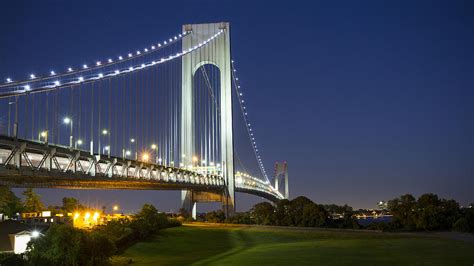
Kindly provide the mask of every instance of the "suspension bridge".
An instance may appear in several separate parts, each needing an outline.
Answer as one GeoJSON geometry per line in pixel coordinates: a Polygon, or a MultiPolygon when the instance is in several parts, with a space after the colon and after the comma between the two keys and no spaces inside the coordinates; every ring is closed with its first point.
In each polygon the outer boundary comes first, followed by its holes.
{"type": "Polygon", "coordinates": [[[241,192],[256,195],[272,201],[288,198],[288,175],[286,162],[275,164],[274,177],[268,178],[256,139],[234,62],[231,58],[231,39],[229,23],[184,25],[181,33],[141,49],[116,56],[51,71],[43,74],[31,72],[25,79],[9,77],[0,86],[0,152],[0,184],[15,187],[29,187],[85,189],[181,190],[182,209],[196,216],[196,202],[221,202],[227,216],[235,212],[235,192],[241,192]]]}

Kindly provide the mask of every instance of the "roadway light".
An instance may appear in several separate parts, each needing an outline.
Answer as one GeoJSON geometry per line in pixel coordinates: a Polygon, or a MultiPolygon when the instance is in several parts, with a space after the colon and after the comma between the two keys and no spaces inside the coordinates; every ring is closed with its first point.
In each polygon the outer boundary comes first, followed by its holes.
{"type": "Polygon", "coordinates": [[[130,140],[131,143],[134,143],[136,141],[134,140],[136,139],[132,138],[130,140]]]}
{"type": "Polygon", "coordinates": [[[50,71],[50,74],[53,75],[51,76],[56,75],[55,71],[50,71]]]}
{"type": "Polygon", "coordinates": [[[157,149],[157,145],[156,144],[152,144],[151,147],[151,149],[156,150],[157,149]]]}
{"type": "Polygon", "coordinates": [[[83,143],[83,141],[79,139],[78,141],[77,139],[77,144],[80,145],[84,144],[83,143]]]}
{"type": "Polygon", "coordinates": [[[7,83],[11,83],[12,81],[12,79],[11,78],[7,78],[6,81],[7,83]]]}
{"type": "Polygon", "coordinates": [[[72,120],[68,117],[65,117],[63,120],[63,121],[65,124],[69,124],[71,121],[72,120]]]}
{"type": "Polygon", "coordinates": [[[39,237],[40,233],[38,231],[34,231],[31,233],[31,237],[35,238],[38,237],[39,237]]]}
{"type": "Polygon", "coordinates": [[[54,80],[54,85],[57,86],[61,85],[60,84],[60,83],[57,79],[55,82],[54,80]]]}
{"type": "Polygon", "coordinates": [[[108,134],[108,130],[107,129],[103,129],[102,132],[103,135],[107,135],[108,134]]]}
{"type": "Polygon", "coordinates": [[[114,211],[116,211],[120,208],[119,207],[118,205],[114,205],[113,208],[114,211]]]}
{"type": "Polygon", "coordinates": [[[68,72],[72,72],[73,70],[73,69],[69,67],[68,70],[68,72]]]}
{"type": "Polygon", "coordinates": [[[126,156],[130,156],[131,155],[131,151],[129,150],[128,149],[125,153],[126,156]]]}
{"type": "Polygon", "coordinates": [[[149,160],[149,154],[147,153],[143,153],[142,156],[142,160],[146,162],[149,160]]]}
{"type": "Polygon", "coordinates": [[[111,150],[110,149],[110,146],[106,146],[103,148],[107,151],[111,150]]]}
{"type": "Polygon", "coordinates": [[[87,69],[88,67],[85,63],[83,66],[84,69],[87,69]]]}
{"type": "Polygon", "coordinates": [[[197,156],[193,156],[192,159],[193,162],[197,162],[198,160],[197,156]]]}
{"type": "Polygon", "coordinates": [[[30,85],[25,85],[24,88],[25,90],[29,91],[31,89],[30,85]]]}
{"type": "Polygon", "coordinates": [[[45,138],[47,135],[47,131],[42,131],[40,134],[41,137],[45,138]]]}
{"type": "Polygon", "coordinates": [[[162,163],[162,158],[159,158],[158,161],[160,163],[162,163]]]}
{"type": "Polygon", "coordinates": [[[34,74],[30,74],[30,78],[33,79],[37,78],[36,77],[34,74]]]}
{"type": "Polygon", "coordinates": [[[82,76],[78,78],[79,83],[80,82],[84,81],[84,78],[82,76]]]}

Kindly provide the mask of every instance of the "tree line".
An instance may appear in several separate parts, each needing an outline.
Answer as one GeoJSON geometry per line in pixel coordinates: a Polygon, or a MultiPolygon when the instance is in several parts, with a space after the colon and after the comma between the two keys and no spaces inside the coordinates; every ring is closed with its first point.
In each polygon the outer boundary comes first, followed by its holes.
{"type": "Polygon", "coordinates": [[[254,205],[250,211],[238,213],[226,220],[224,213],[220,210],[209,212],[200,216],[197,220],[219,223],[257,224],[262,225],[291,226],[360,229],[370,229],[388,231],[421,231],[452,230],[464,232],[474,232],[474,203],[467,207],[460,207],[459,203],[454,200],[442,199],[431,193],[421,195],[418,199],[409,194],[403,195],[388,202],[388,213],[393,216],[390,222],[375,222],[366,226],[360,225],[355,217],[353,208],[347,205],[340,206],[333,204],[318,204],[303,196],[298,197],[292,200],[281,200],[274,204],[263,202],[254,205]]]}

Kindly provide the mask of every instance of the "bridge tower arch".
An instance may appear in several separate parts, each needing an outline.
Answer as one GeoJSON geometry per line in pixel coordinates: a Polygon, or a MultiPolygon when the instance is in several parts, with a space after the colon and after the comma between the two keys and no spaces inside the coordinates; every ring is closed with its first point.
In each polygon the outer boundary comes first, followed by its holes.
{"type": "Polygon", "coordinates": [[[230,47],[230,32],[229,23],[224,22],[220,23],[194,24],[183,25],[183,32],[189,33],[182,39],[182,47],[183,51],[187,50],[207,40],[221,30],[223,31],[218,38],[214,39],[214,47],[212,52],[205,49],[197,53],[191,53],[182,57],[182,87],[181,100],[181,162],[185,165],[189,165],[193,163],[192,158],[194,154],[195,140],[194,130],[193,85],[194,75],[197,69],[206,64],[211,64],[217,67],[220,72],[220,95],[216,96],[220,99],[220,134],[221,164],[222,174],[225,181],[225,189],[222,195],[212,195],[208,193],[192,191],[193,190],[183,190],[181,197],[183,209],[195,217],[196,213],[196,203],[204,201],[221,201],[226,216],[231,216],[235,211],[235,195],[234,172],[232,114],[232,86],[230,47]]]}

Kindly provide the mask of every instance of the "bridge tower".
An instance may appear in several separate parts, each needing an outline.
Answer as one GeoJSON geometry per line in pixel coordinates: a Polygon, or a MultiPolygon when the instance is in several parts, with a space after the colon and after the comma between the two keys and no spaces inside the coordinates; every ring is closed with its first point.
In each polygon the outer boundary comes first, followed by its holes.
{"type": "Polygon", "coordinates": [[[220,195],[207,192],[202,192],[187,190],[182,190],[182,208],[189,213],[195,218],[196,212],[196,202],[220,201],[223,205],[223,209],[227,216],[231,216],[235,211],[235,196],[234,171],[232,116],[232,101],[230,43],[230,32],[229,23],[224,23],[194,24],[183,25],[183,32],[190,33],[182,39],[182,47],[183,51],[195,46],[211,37],[219,31],[223,30],[219,37],[214,40],[215,44],[212,52],[206,49],[197,53],[191,53],[182,57],[181,134],[181,161],[185,166],[193,164],[192,159],[194,152],[195,142],[194,131],[193,84],[195,72],[201,67],[208,64],[213,65],[219,69],[220,73],[220,95],[216,96],[220,98],[220,123],[221,141],[220,139],[222,175],[225,181],[225,191],[220,195]]]}
{"type": "Polygon", "coordinates": [[[284,195],[285,199],[289,199],[289,193],[288,174],[288,166],[286,161],[285,161],[281,163],[279,162],[275,162],[274,182],[275,182],[274,186],[276,190],[279,190],[279,180],[282,175],[284,179],[284,195]]]}

